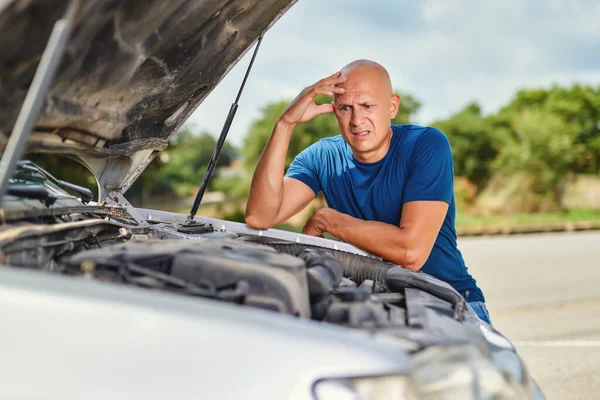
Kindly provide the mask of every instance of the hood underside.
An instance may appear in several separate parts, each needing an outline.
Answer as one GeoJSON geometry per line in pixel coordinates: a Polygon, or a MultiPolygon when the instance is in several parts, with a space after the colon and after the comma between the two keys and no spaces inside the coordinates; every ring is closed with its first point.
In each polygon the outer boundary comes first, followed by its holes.
{"type": "MultiPolygon", "coordinates": [[[[107,166],[100,170],[94,168],[99,159],[118,156],[124,157],[118,164],[129,164],[128,168],[115,174],[120,176],[119,182],[111,182],[113,187],[132,177],[133,164],[145,166],[159,150],[164,148],[173,134],[258,38],[293,4],[296,0],[145,0],[97,0],[80,2],[66,50],[53,81],[45,97],[43,107],[28,144],[28,150],[70,154],[82,158],[98,179],[107,166]],[[132,155],[141,151],[143,155],[132,161],[132,155]],[[86,162],[91,157],[97,161],[86,162]]],[[[0,147],[5,147],[53,26],[64,14],[68,4],[67,0],[0,0],[0,36],[3,42],[0,57],[0,147]]]]}

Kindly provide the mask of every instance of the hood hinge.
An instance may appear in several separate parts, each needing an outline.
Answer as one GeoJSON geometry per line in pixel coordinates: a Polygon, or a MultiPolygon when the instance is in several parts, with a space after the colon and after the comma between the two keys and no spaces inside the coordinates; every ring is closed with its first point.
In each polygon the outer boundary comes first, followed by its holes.
{"type": "Polygon", "coordinates": [[[131,217],[140,225],[147,225],[148,223],[139,211],[132,205],[128,201],[123,195],[120,191],[115,190],[110,192],[104,201],[109,205],[118,206],[124,207],[131,217]]]}

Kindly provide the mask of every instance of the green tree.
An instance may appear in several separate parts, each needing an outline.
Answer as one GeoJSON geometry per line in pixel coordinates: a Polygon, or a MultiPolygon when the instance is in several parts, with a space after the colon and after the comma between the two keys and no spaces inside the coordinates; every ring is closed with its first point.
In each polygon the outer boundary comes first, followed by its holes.
{"type": "MultiPolygon", "coordinates": [[[[411,117],[415,115],[420,109],[422,105],[418,100],[409,94],[400,94],[400,103],[398,113],[396,117],[391,120],[392,124],[407,124],[411,122],[411,117]]],[[[398,93],[398,91],[395,92],[398,93]]]]}
{"type": "Polygon", "coordinates": [[[576,85],[569,87],[554,86],[548,89],[521,90],[517,93],[512,101],[498,113],[495,119],[495,125],[507,128],[511,125],[511,121],[519,114],[528,110],[541,110],[546,113],[557,116],[566,124],[573,126],[570,131],[573,136],[573,144],[578,146],[580,153],[578,157],[572,160],[570,167],[574,172],[583,173],[600,173],[600,86],[595,88],[588,85],[576,85]]]}
{"type": "Polygon", "coordinates": [[[524,184],[523,195],[532,194],[533,198],[525,211],[539,211],[542,206],[549,204],[554,208],[559,207],[562,199],[562,185],[571,170],[571,166],[582,154],[583,147],[576,143],[576,126],[566,122],[560,116],[538,109],[531,108],[515,115],[511,123],[511,129],[505,129],[499,137],[501,144],[500,151],[493,165],[500,173],[510,176],[519,176],[524,184]]]}
{"type": "Polygon", "coordinates": [[[489,181],[492,172],[490,167],[498,152],[494,145],[494,134],[488,121],[482,117],[480,106],[476,103],[470,103],[463,109],[446,120],[434,122],[432,125],[446,134],[451,144],[455,166],[455,175],[464,176],[476,185],[480,190],[489,181]]]}
{"type": "MultiPolygon", "coordinates": [[[[153,161],[131,188],[128,192],[128,197],[147,199],[154,196],[164,196],[173,195],[186,196],[193,195],[199,186],[204,175],[217,142],[213,136],[206,132],[195,134],[188,128],[184,128],[175,135],[167,149],[162,151],[153,161]]],[[[230,165],[232,161],[238,157],[237,150],[227,142],[225,142],[216,167],[215,174],[221,167],[230,165]]],[[[211,180],[211,188],[214,181],[211,180]]]]}
{"type": "Polygon", "coordinates": [[[446,133],[452,145],[455,162],[455,172],[475,183],[480,191],[493,181],[486,195],[510,187],[516,188],[512,198],[508,198],[507,209],[529,211],[538,210],[542,207],[560,207],[565,180],[574,173],[598,173],[600,164],[600,89],[589,86],[574,85],[570,87],[555,86],[551,88],[519,90],[507,105],[494,114],[486,117],[482,116],[480,107],[474,102],[449,118],[432,124],[446,133]]]}

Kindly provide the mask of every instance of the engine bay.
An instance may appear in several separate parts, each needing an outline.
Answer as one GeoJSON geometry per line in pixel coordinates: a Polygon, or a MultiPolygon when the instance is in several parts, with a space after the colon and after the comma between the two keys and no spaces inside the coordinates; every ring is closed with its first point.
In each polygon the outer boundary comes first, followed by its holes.
{"type": "Polygon", "coordinates": [[[443,318],[461,327],[467,303],[450,286],[425,274],[404,269],[379,259],[338,250],[262,236],[203,227],[179,229],[177,224],[159,222],[134,226],[121,220],[72,218],[60,224],[26,224],[3,230],[0,234],[0,250],[3,263],[14,267],[29,268],[87,279],[139,287],[258,308],[292,316],[366,330],[410,330],[413,334],[430,322],[433,309],[437,318],[443,318]]]}

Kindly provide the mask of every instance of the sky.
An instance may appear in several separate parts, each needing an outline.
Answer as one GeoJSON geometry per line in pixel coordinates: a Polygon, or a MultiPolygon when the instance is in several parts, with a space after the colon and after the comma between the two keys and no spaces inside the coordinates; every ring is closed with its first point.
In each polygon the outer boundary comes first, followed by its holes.
{"type": "MultiPolygon", "coordinates": [[[[357,59],[370,59],[378,62],[389,70],[395,90],[410,94],[423,104],[413,123],[425,125],[450,116],[472,101],[478,102],[485,114],[493,113],[510,100],[517,90],[523,88],[550,87],[554,84],[569,85],[576,82],[595,85],[600,84],[600,0],[299,0],[266,34],[240,102],[228,139],[233,145],[240,145],[253,120],[260,117],[261,108],[270,102],[293,99],[303,88],[337,71],[350,61],[357,59]]],[[[189,118],[185,124],[197,132],[206,131],[218,135],[243,78],[252,53],[252,48],[229,73],[189,118]]]]}

